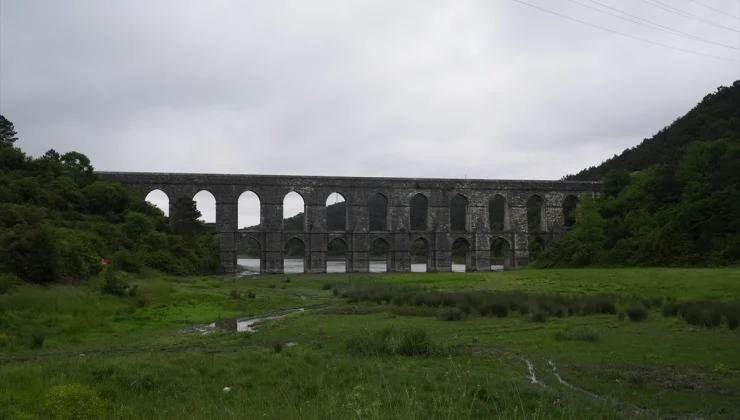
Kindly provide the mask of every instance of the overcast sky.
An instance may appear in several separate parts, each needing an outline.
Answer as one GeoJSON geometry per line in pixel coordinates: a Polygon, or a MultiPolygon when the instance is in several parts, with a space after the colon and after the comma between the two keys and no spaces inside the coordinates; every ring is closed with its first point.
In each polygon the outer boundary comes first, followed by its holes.
{"type": "MultiPolygon", "coordinates": [[[[0,112],[15,124],[21,148],[36,157],[51,148],[61,152],[76,150],[89,156],[97,170],[136,171],[524,179],[554,179],[598,163],[653,134],[689,110],[708,93],[739,78],[740,20],[711,9],[738,16],[739,0],[568,0],[521,0],[561,15],[660,44],[729,59],[725,61],[673,50],[582,24],[511,0],[334,0],[256,1],[134,0],[118,1],[0,0],[0,112]],[[631,19],[643,19],[726,47],[659,31],[597,12],[584,5],[631,19]]],[[[240,227],[256,221],[258,214],[241,209],[240,227]]],[[[214,218],[213,204],[199,198],[206,221],[214,218]]],[[[291,202],[288,214],[301,207],[291,202]]]]}

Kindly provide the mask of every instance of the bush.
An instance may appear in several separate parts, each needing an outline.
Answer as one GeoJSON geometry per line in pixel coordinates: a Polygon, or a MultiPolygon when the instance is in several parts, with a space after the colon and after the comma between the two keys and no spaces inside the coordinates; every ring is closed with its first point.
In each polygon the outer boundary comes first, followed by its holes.
{"type": "Polygon", "coordinates": [[[282,340],[277,340],[272,342],[272,348],[274,353],[281,353],[284,347],[284,344],[282,340]]]}
{"type": "Polygon", "coordinates": [[[52,418],[59,420],[98,420],[104,418],[106,409],[104,402],[92,388],[79,384],[55,385],[46,396],[46,407],[52,418]]]}
{"type": "Polygon", "coordinates": [[[328,290],[332,289],[332,284],[330,283],[324,283],[322,287],[322,290],[328,290]]]}
{"type": "Polygon", "coordinates": [[[468,315],[466,313],[457,308],[455,308],[445,311],[440,315],[440,319],[444,321],[457,321],[465,319],[468,315]]]}
{"type": "Polygon", "coordinates": [[[112,255],[109,263],[114,267],[116,267],[121,270],[132,273],[139,273],[144,265],[142,258],[137,254],[128,250],[120,250],[112,255]]]}
{"type": "Polygon", "coordinates": [[[597,341],[599,337],[598,333],[594,330],[590,328],[586,327],[576,327],[571,329],[567,329],[563,331],[560,331],[555,334],[555,338],[560,341],[574,341],[593,342],[597,341]]]}
{"type": "Polygon", "coordinates": [[[640,304],[636,304],[626,309],[626,313],[630,320],[634,322],[638,322],[646,320],[648,317],[648,311],[645,307],[640,304]]]}
{"type": "Polygon", "coordinates": [[[45,341],[45,334],[39,331],[31,333],[28,339],[28,345],[29,349],[37,349],[42,348],[45,341]]]}
{"type": "Polygon", "coordinates": [[[291,281],[290,277],[288,277],[284,279],[283,282],[286,283],[290,283],[291,281]]]}
{"type": "Polygon", "coordinates": [[[669,303],[663,306],[663,315],[667,317],[674,316],[681,316],[688,323],[692,325],[702,326],[709,328],[717,327],[726,322],[729,329],[733,329],[737,328],[740,321],[740,302],[730,302],[695,301],[693,302],[669,303]]]}
{"type": "Polygon", "coordinates": [[[547,313],[543,310],[538,308],[534,308],[528,313],[527,318],[530,322],[535,322],[542,323],[546,322],[547,318],[547,313]]]}
{"type": "Polygon", "coordinates": [[[230,292],[230,297],[234,299],[236,299],[240,298],[241,294],[239,291],[232,289],[230,292]]]}
{"type": "Polygon", "coordinates": [[[0,273],[0,295],[11,292],[15,287],[17,285],[21,283],[21,281],[19,277],[11,273],[0,273]]]}
{"type": "Polygon", "coordinates": [[[250,289],[247,293],[247,297],[250,299],[252,299],[256,298],[256,294],[252,291],[250,289]]]}
{"type": "Polygon", "coordinates": [[[505,303],[498,302],[491,303],[485,304],[479,308],[479,312],[481,316],[494,316],[500,318],[505,318],[508,316],[509,308],[505,303]]]}
{"type": "Polygon", "coordinates": [[[106,268],[103,273],[103,280],[102,291],[104,294],[108,294],[116,296],[124,296],[129,288],[129,284],[124,279],[120,272],[118,272],[111,268],[106,268]]]}

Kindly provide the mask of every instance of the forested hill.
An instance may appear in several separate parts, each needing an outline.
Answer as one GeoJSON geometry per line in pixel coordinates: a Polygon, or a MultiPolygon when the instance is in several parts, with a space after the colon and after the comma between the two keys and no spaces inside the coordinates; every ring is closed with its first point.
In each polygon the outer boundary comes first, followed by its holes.
{"type": "Polygon", "coordinates": [[[104,269],[112,285],[120,271],[136,272],[146,267],[181,275],[210,273],[219,270],[219,258],[213,232],[197,220],[201,216],[191,198],[183,198],[176,201],[172,220],[165,217],[161,210],[146,202],[144,195],[125,189],[121,184],[102,181],[98,178],[90,161],[84,154],[73,151],[61,154],[51,150],[36,159],[27,155],[15,144],[21,142],[11,122],[0,114],[0,294],[7,292],[12,285],[22,282],[34,283],[77,282],[93,279],[104,269]]]}
{"type": "Polygon", "coordinates": [[[626,170],[630,172],[639,171],[656,164],[664,164],[675,165],[682,158],[691,142],[714,140],[725,138],[736,138],[740,130],[740,79],[730,87],[721,86],[713,93],[706,95],[692,110],[669,125],[650,138],[645,139],[637,146],[630,148],[598,165],[587,168],[574,175],[569,175],[563,178],[569,180],[601,180],[610,170],[617,169],[626,170]]]}
{"type": "Polygon", "coordinates": [[[575,223],[572,230],[537,257],[535,264],[542,267],[598,265],[647,266],[703,266],[740,264],[740,82],[735,82],[732,87],[721,87],[684,116],[651,138],[596,167],[590,168],[567,178],[580,180],[599,179],[604,182],[604,194],[597,201],[585,200],[575,213],[575,223]]]}

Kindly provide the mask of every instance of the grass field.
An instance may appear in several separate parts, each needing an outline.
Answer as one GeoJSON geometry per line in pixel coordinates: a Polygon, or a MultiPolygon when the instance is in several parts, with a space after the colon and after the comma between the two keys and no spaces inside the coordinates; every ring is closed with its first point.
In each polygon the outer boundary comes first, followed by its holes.
{"type": "Polygon", "coordinates": [[[634,419],[740,419],[740,328],[730,327],[740,296],[740,269],[585,269],[474,273],[266,276],[254,279],[168,278],[152,272],[127,279],[138,286],[135,296],[102,295],[98,285],[41,287],[22,286],[0,297],[0,419],[75,418],[145,419],[381,419],[634,419]],[[180,332],[186,327],[298,308],[307,309],[257,324],[255,333],[217,329],[207,334],[180,332]],[[678,316],[662,315],[688,301],[708,301],[698,307],[695,322],[689,310],[678,316]],[[504,317],[479,315],[478,306],[488,304],[510,306],[504,317]],[[597,300],[598,309],[588,314],[572,309],[597,300]],[[632,322],[631,311],[639,305],[648,319],[632,322]],[[566,302],[572,306],[558,317],[552,302],[566,302]],[[66,417],[80,406],[89,416],[66,417]],[[713,308],[722,308],[716,322],[711,323],[713,308]],[[453,301],[432,307],[433,299],[453,301]],[[375,299],[383,292],[393,297],[375,299]]]}

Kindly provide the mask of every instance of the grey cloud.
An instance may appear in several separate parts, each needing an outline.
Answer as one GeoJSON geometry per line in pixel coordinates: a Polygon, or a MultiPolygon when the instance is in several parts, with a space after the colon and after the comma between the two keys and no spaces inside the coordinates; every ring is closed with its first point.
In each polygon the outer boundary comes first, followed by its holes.
{"type": "MultiPolygon", "coordinates": [[[[98,169],[117,170],[296,174],[319,175],[554,179],[598,163],[653,134],[695,105],[706,94],[737,79],[739,65],[664,49],[584,26],[508,0],[354,1],[337,0],[252,2],[148,1],[105,2],[89,1],[5,0],[0,13],[0,111],[16,124],[22,148],[37,156],[50,148],[86,152],[98,169]]],[[[688,40],[602,15],[567,1],[524,0],[532,4],[614,30],[695,51],[732,58],[737,52],[688,40]]],[[[736,46],[737,34],[683,18],[638,2],[600,0],[605,4],[677,29],[736,46]]],[[[686,1],[675,6],[726,25],[734,21],[686,1]]],[[[731,0],[704,0],[714,7],[732,12],[736,6],[731,0]]]]}

